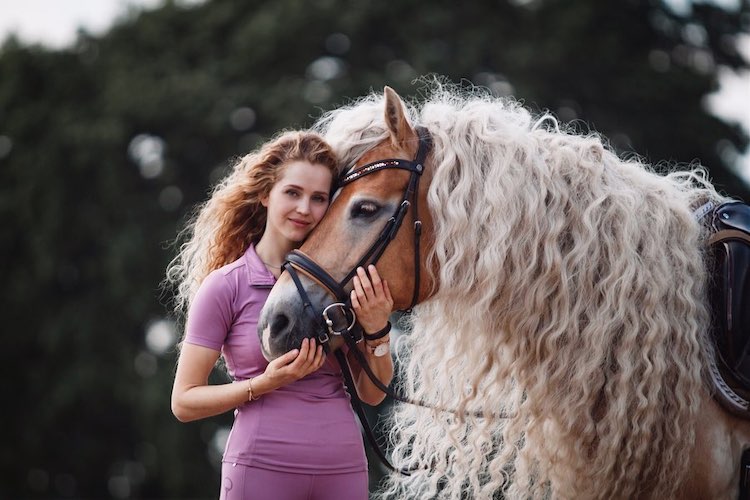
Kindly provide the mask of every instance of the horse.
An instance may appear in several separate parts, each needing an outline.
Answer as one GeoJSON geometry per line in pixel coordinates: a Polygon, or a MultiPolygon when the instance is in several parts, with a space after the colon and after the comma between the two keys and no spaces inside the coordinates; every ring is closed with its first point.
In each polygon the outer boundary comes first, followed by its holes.
{"type": "MultiPolygon", "coordinates": [[[[562,127],[551,115],[535,116],[517,100],[437,82],[421,99],[408,103],[389,87],[324,114],[314,125],[334,147],[342,162],[342,182],[325,217],[295,254],[274,287],[263,310],[258,329],[266,358],[273,359],[308,337],[320,336],[320,322],[310,318],[333,305],[349,318],[344,298],[353,267],[373,261],[388,283],[397,309],[412,309],[397,346],[399,390],[414,399],[429,402],[434,409],[398,403],[387,423],[393,463],[412,471],[411,475],[389,474],[378,494],[383,498],[738,498],[741,455],[750,447],[750,423],[717,403],[707,379],[715,351],[709,333],[707,227],[695,214],[696,207],[726,201],[711,184],[701,166],[659,173],[638,156],[620,158],[599,134],[562,127]]],[[[333,334],[329,348],[338,349],[344,341],[333,334]]]]}

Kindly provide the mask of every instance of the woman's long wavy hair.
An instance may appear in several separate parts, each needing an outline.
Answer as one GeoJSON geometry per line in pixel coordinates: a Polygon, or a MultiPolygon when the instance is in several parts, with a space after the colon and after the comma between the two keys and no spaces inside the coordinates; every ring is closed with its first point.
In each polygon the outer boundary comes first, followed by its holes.
{"type": "MultiPolygon", "coordinates": [[[[411,123],[428,127],[435,143],[428,167],[435,171],[427,197],[434,220],[434,245],[428,258],[435,269],[438,286],[432,298],[416,307],[399,347],[401,391],[411,398],[458,410],[456,414],[398,404],[388,425],[396,466],[417,469],[410,477],[391,473],[380,492],[383,498],[601,498],[671,498],[685,473],[695,434],[695,421],[703,388],[702,372],[708,352],[704,231],[691,210],[706,201],[723,202],[700,167],[660,175],[638,158],[620,159],[596,134],[562,130],[551,116],[536,117],[512,99],[494,97],[479,90],[462,90],[436,82],[423,100],[407,106],[411,123]],[[492,417],[478,418],[462,412],[479,410],[492,417]]],[[[345,165],[386,137],[382,94],[373,94],[323,116],[316,125],[345,165]]]]}
{"type": "Polygon", "coordinates": [[[269,193],[282,174],[286,165],[295,161],[305,161],[327,167],[336,179],[338,162],[334,152],[318,133],[304,131],[285,132],[263,145],[260,149],[241,158],[234,166],[231,172],[214,188],[208,201],[199,206],[178,238],[182,242],[177,255],[167,267],[165,285],[176,287],[174,305],[178,317],[183,317],[200,285],[210,272],[234,261],[244,254],[251,243],[257,243],[265,230],[267,211],[261,202],[269,193]]]}

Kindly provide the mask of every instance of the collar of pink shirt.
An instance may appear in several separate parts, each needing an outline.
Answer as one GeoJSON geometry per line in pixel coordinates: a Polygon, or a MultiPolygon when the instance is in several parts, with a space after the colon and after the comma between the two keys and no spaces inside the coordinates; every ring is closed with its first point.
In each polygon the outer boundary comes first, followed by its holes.
{"type": "Polygon", "coordinates": [[[255,250],[254,244],[251,244],[245,252],[244,257],[248,272],[248,284],[251,286],[256,286],[265,287],[272,286],[276,283],[276,279],[260,259],[255,250]]]}

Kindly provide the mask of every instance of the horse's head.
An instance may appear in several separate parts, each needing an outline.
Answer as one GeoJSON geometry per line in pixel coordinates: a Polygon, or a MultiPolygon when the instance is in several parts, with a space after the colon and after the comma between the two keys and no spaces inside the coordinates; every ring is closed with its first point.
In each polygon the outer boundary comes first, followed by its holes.
{"type": "Polygon", "coordinates": [[[344,172],[340,180],[341,186],[325,217],[299,250],[290,254],[286,272],[282,274],[265,304],[258,327],[264,354],[270,360],[300,345],[303,338],[324,338],[330,333],[329,348],[336,349],[344,342],[338,334],[352,325],[353,315],[347,300],[353,274],[358,266],[376,262],[379,274],[388,282],[397,309],[408,309],[427,296],[432,285],[431,275],[424,267],[424,257],[430,249],[432,221],[426,202],[426,193],[432,173],[423,167],[431,146],[431,140],[426,130],[412,127],[407,119],[403,102],[393,90],[386,87],[384,105],[386,138],[360,156],[353,167],[344,172]],[[330,330],[324,320],[329,320],[330,330]]]}

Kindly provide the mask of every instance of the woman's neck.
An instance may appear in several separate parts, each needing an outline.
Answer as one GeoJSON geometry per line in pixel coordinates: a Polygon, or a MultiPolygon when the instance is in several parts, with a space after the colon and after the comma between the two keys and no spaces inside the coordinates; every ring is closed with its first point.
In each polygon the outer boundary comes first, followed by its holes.
{"type": "Polygon", "coordinates": [[[272,238],[268,237],[267,233],[266,232],[255,246],[255,250],[261,261],[267,266],[275,269],[279,269],[283,263],[287,254],[292,250],[299,246],[291,242],[286,241],[282,242],[276,241],[272,238]]]}

